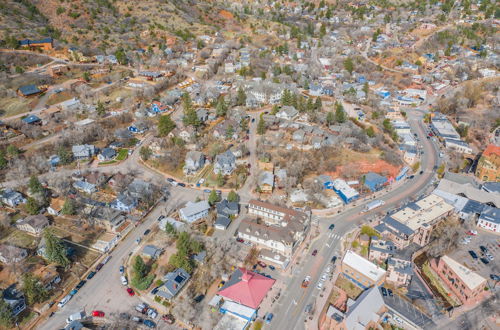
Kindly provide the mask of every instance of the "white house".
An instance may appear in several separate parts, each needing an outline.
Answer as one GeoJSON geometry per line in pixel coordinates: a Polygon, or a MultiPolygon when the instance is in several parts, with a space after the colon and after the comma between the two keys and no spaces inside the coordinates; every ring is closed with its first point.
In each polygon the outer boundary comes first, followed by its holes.
{"type": "Polygon", "coordinates": [[[496,233],[500,233],[500,209],[498,208],[493,207],[489,206],[486,206],[483,210],[479,218],[478,219],[477,226],[486,230],[488,230],[496,233]]]}
{"type": "Polygon", "coordinates": [[[207,201],[200,201],[198,202],[188,202],[185,207],[179,210],[179,214],[181,219],[189,223],[192,223],[198,220],[207,216],[209,211],[210,207],[207,201]]]}

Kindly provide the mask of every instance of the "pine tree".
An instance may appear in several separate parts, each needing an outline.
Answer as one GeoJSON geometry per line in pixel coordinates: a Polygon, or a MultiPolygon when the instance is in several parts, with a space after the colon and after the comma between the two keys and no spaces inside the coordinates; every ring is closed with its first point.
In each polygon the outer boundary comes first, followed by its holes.
{"type": "Polygon", "coordinates": [[[46,246],[45,251],[46,258],[48,261],[56,263],[61,266],[64,267],[68,266],[70,262],[67,257],[67,253],[66,248],[63,243],[61,239],[54,235],[50,229],[46,228],[44,232],[44,237],[46,246]]]}
{"type": "Polygon", "coordinates": [[[306,104],[306,109],[309,113],[310,112],[314,110],[314,104],[312,100],[312,98],[308,98],[307,105],[306,104]]]}
{"type": "Polygon", "coordinates": [[[322,102],[320,97],[317,97],[315,103],[314,107],[316,111],[317,110],[321,110],[322,106],[322,102]]]}
{"type": "Polygon", "coordinates": [[[49,293],[41,283],[40,278],[36,277],[31,273],[25,273],[22,277],[22,290],[27,298],[28,304],[31,305],[42,302],[48,299],[49,293]]]}
{"type": "Polygon", "coordinates": [[[74,215],[76,212],[74,203],[72,199],[66,199],[61,211],[63,215],[74,215]]]}
{"type": "Polygon", "coordinates": [[[353,74],[352,73],[354,69],[354,64],[351,58],[349,57],[343,62],[345,70],[349,72],[349,74],[353,74]]]}
{"type": "Polygon", "coordinates": [[[332,125],[335,121],[335,116],[333,112],[331,111],[330,110],[327,114],[326,119],[328,125],[332,125]]]}
{"type": "Polygon", "coordinates": [[[242,106],[246,104],[246,99],[247,97],[245,92],[241,86],[238,90],[237,95],[237,104],[238,106],[242,106]]]}
{"type": "Polygon", "coordinates": [[[215,190],[212,190],[209,195],[208,200],[209,204],[213,206],[214,205],[218,202],[220,197],[219,196],[216,192],[215,190]]]}
{"type": "MultiPolygon", "coordinates": [[[[14,319],[11,306],[2,298],[1,300],[0,298],[0,325],[7,328],[11,328],[13,326],[14,320],[14,319]]],[[[2,291],[0,291],[0,295],[2,295],[2,291]]]]}
{"type": "Polygon", "coordinates": [[[100,101],[98,101],[96,108],[97,114],[102,117],[103,116],[105,115],[106,111],[106,110],[103,103],[100,101]]]}
{"type": "Polygon", "coordinates": [[[32,175],[30,178],[28,185],[29,189],[31,194],[34,194],[39,193],[43,191],[43,187],[38,179],[35,175],[32,175]]]}
{"type": "Polygon", "coordinates": [[[257,134],[261,135],[265,134],[266,130],[266,125],[262,115],[261,115],[258,123],[257,130],[257,134]]]}
{"type": "Polygon", "coordinates": [[[239,197],[237,193],[235,191],[231,190],[228,195],[227,198],[228,201],[231,202],[237,202],[239,201],[239,197]]]}
{"type": "Polygon", "coordinates": [[[32,215],[35,215],[39,213],[40,207],[38,204],[38,202],[32,197],[28,197],[25,207],[26,211],[27,212],[32,215]]]}
{"type": "Polygon", "coordinates": [[[344,111],[344,109],[341,103],[337,103],[336,106],[335,118],[338,123],[343,123],[347,120],[346,115],[344,111]]]}
{"type": "Polygon", "coordinates": [[[221,117],[225,117],[227,112],[227,106],[224,99],[224,96],[221,96],[218,100],[216,108],[216,112],[217,116],[221,117]]]}
{"type": "Polygon", "coordinates": [[[158,132],[159,136],[163,137],[168,135],[176,126],[175,122],[171,119],[170,115],[165,115],[167,116],[161,116],[158,123],[158,132]]]}

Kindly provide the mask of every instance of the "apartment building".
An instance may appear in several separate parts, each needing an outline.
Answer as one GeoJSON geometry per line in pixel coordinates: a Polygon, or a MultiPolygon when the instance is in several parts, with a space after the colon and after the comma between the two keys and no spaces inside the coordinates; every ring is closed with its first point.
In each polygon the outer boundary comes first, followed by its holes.
{"type": "Polygon", "coordinates": [[[397,258],[389,258],[387,261],[387,276],[386,281],[396,286],[396,287],[407,286],[409,285],[413,274],[412,263],[411,261],[397,258]]]}

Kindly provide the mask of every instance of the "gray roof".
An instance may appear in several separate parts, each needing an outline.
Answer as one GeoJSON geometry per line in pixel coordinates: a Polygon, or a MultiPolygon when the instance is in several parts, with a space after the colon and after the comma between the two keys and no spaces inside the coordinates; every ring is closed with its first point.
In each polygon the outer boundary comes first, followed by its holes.
{"type": "Polygon", "coordinates": [[[158,290],[157,295],[167,299],[173,299],[183,287],[190,278],[190,276],[183,268],[179,268],[174,271],[166,274],[163,279],[164,283],[158,290]]]}
{"type": "Polygon", "coordinates": [[[468,183],[466,184],[462,184],[451,181],[447,179],[442,179],[438,185],[437,189],[445,191],[451,193],[464,196],[468,198],[485,204],[490,203],[500,208],[500,194],[488,193],[487,191],[481,190],[468,183]]]}
{"type": "Polygon", "coordinates": [[[75,156],[80,157],[86,157],[95,154],[95,146],[93,145],[75,145],[73,146],[72,147],[72,152],[75,156]]]}
{"type": "Polygon", "coordinates": [[[105,148],[101,150],[101,155],[102,155],[106,158],[112,158],[116,156],[116,151],[114,149],[110,148],[105,148]]]}
{"type": "Polygon", "coordinates": [[[219,215],[216,220],[214,224],[215,225],[221,226],[225,228],[226,228],[230,225],[231,221],[228,217],[221,215],[219,215]]]}
{"type": "Polygon", "coordinates": [[[261,185],[268,184],[266,185],[274,186],[274,176],[272,172],[268,171],[264,171],[259,175],[259,179],[258,184],[261,185]]]}
{"type": "Polygon", "coordinates": [[[500,224],[500,209],[498,208],[493,207],[489,206],[485,206],[479,218],[479,220],[484,220],[490,222],[497,223],[495,224],[500,224]]]}
{"type": "Polygon", "coordinates": [[[155,259],[159,257],[162,251],[162,249],[157,247],[153,245],[146,245],[143,249],[142,254],[155,259]]]}
{"type": "Polygon", "coordinates": [[[226,216],[226,217],[230,215],[237,215],[239,212],[239,204],[236,202],[228,202],[226,198],[220,202],[216,204],[217,214],[226,216]]]}
{"type": "Polygon", "coordinates": [[[414,232],[411,228],[389,216],[388,216],[381,220],[385,223],[385,227],[389,226],[391,227],[398,232],[401,233],[408,235],[408,236],[414,233],[414,232]]]}
{"type": "MultiPolygon", "coordinates": [[[[482,190],[484,190],[488,192],[500,194],[500,182],[486,182],[481,186],[482,190]]],[[[500,128],[499,131],[500,133],[500,128]]]]}
{"type": "Polygon", "coordinates": [[[365,291],[358,297],[353,305],[349,307],[345,315],[345,323],[347,329],[360,329],[361,325],[363,330],[367,324],[372,320],[377,322],[381,316],[377,314],[384,306],[384,301],[378,287],[374,287],[365,291]]]}
{"type": "Polygon", "coordinates": [[[449,172],[444,173],[444,178],[451,181],[461,184],[470,184],[474,187],[479,189],[479,185],[476,180],[472,177],[461,174],[449,172]]]}
{"type": "Polygon", "coordinates": [[[209,209],[210,207],[207,201],[203,200],[204,201],[194,202],[188,202],[185,207],[181,209],[182,212],[184,216],[189,217],[209,209]]]}
{"type": "Polygon", "coordinates": [[[230,151],[232,150],[227,150],[227,151],[216,156],[215,161],[217,163],[221,165],[222,166],[225,164],[233,164],[236,162],[236,158],[232,152],[230,151]]]}

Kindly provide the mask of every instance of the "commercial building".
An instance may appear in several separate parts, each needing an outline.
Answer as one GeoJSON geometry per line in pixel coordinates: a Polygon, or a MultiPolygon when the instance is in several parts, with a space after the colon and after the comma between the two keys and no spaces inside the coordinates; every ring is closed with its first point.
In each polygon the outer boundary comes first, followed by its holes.
{"type": "Polygon", "coordinates": [[[388,241],[383,239],[380,239],[376,236],[371,238],[371,240],[369,248],[368,259],[379,264],[384,262],[396,252],[397,248],[392,241],[388,241]]]}
{"type": "Polygon", "coordinates": [[[416,202],[411,203],[399,211],[391,215],[384,218],[374,229],[384,237],[392,241],[398,249],[402,249],[412,242],[424,247],[429,242],[432,232],[440,221],[440,220],[449,215],[453,212],[454,207],[446,202],[443,198],[434,194],[423,198],[416,202]]]}
{"type": "Polygon", "coordinates": [[[358,198],[359,197],[359,193],[353,188],[347,184],[344,180],[340,179],[335,179],[333,182],[333,189],[346,204],[358,198]]]}
{"type": "Polygon", "coordinates": [[[393,284],[397,287],[404,286],[408,286],[410,283],[413,274],[412,263],[411,261],[397,258],[392,258],[392,257],[387,260],[387,276],[386,281],[393,284]]]}
{"type": "Polygon", "coordinates": [[[486,284],[486,279],[446,255],[438,259],[438,261],[432,260],[430,264],[433,269],[445,284],[460,300],[464,304],[473,304],[482,300],[488,291],[485,291],[486,284]]]}
{"type": "Polygon", "coordinates": [[[366,289],[372,286],[380,285],[385,281],[386,271],[380,267],[350,250],[348,250],[344,256],[341,266],[341,272],[344,277],[349,280],[362,289],[366,289]]]}
{"type": "Polygon", "coordinates": [[[305,238],[309,229],[309,217],[307,214],[291,209],[256,200],[250,200],[248,206],[248,213],[251,217],[241,221],[238,231],[238,237],[247,240],[261,248],[260,257],[285,268],[289,261],[298,247],[305,238]]]}
{"type": "Polygon", "coordinates": [[[482,211],[478,219],[477,226],[483,229],[491,231],[496,233],[500,233],[500,209],[493,207],[489,206],[485,206],[482,211]]]}

